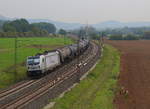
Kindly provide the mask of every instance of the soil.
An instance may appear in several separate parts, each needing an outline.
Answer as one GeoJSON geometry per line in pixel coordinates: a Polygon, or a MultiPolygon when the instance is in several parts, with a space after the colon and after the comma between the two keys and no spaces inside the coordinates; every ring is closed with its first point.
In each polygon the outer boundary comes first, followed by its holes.
{"type": "Polygon", "coordinates": [[[108,43],[119,49],[121,52],[121,67],[120,74],[118,82],[118,84],[120,88],[114,100],[114,102],[116,105],[117,109],[150,109],[150,41],[146,40],[141,40],[139,41],[105,41],[108,43]]]}

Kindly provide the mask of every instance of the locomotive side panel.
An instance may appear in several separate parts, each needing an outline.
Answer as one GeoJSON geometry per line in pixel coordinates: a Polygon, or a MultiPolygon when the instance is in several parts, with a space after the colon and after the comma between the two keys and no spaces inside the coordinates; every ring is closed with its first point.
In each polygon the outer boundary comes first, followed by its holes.
{"type": "Polygon", "coordinates": [[[45,57],[45,61],[46,63],[45,64],[46,68],[45,66],[46,70],[45,68],[46,72],[47,70],[51,70],[62,63],[60,63],[60,58],[59,53],[55,52],[52,53],[48,53],[45,57]]]}

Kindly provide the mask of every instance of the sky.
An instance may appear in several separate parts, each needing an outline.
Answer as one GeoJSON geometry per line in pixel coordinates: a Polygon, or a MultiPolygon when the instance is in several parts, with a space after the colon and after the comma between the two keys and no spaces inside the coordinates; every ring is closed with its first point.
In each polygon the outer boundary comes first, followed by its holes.
{"type": "Polygon", "coordinates": [[[150,0],[0,0],[0,15],[1,15],[14,18],[29,18],[44,19],[48,19],[58,21],[68,22],[77,23],[81,23],[86,24],[87,22],[90,24],[111,20],[115,20],[124,22],[141,21],[150,21],[150,0]]]}

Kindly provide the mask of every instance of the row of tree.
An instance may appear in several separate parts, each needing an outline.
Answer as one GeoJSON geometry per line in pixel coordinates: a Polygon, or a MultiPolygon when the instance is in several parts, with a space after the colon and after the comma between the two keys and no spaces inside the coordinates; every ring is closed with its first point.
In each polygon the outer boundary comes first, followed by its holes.
{"type": "Polygon", "coordinates": [[[5,21],[1,20],[0,21],[0,32],[4,31],[2,29],[2,27],[5,21]]]}
{"type": "Polygon", "coordinates": [[[132,34],[139,35],[143,35],[145,31],[150,31],[150,27],[129,27],[131,28],[127,27],[123,27],[125,28],[120,28],[110,29],[106,29],[103,31],[107,34],[132,34]]]}
{"type": "Polygon", "coordinates": [[[127,34],[126,35],[124,34],[117,34],[109,35],[109,39],[112,40],[136,40],[143,39],[150,40],[150,31],[146,31],[146,33],[145,31],[143,35],[127,34]]]}
{"type": "Polygon", "coordinates": [[[12,21],[8,21],[3,24],[1,28],[0,35],[0,37],[11,37],[15,36],[22,37],[26,37],[41,36],[49,36],[47,35],[52,34],[56,33],[56,29],[55,25],[54,25],[50,23],[44,23],[44,22],[29,24],[29,22],[25,19],[19,19],[12,21]]]}
{"type": "Polygon", "coordinates": [[[146,39],[150,40],[150,29],[149,27],[133,28],[126,28],[128,27],[124,28],[112,29],[108,29],[101,31],[99,31],[94,28],[90,26],[85,26],[87,27],[82,27],[79,29],[74,30],[70,31],[72,33],[70,34],[75,34],[76,36],[80,36],[80,38],[87,38],[99,40],[101,36],[109,38],[111,40],[135,40],[144,39],[148,40],[146,39]]]}
{"type": "Polygon", "coordinates": [[[110,35],[109,38],[111,40],[139,40],[139,37],[132,34],[123,35],[121,34],[116,34],[114,35],[110,35]]]}
{"type": "Polygon", "coordinates": [[[130,40],[145,39],[150,39],[150,27],[137,27],[131,28],[125,27],[123,28],[109,29],[104,30],[104,31],[107,37],[108,35],[110,39],[117,40],[130,40]]]}
{"type": "MultiPolygon", "coordinates": [[[[42,22],[38,23],[34,23],[30,24],[26,19],[16,19],[18,20],[3,22],[4,21],[0,21],[0,37],[11,37],[15,36],[20,37],[36,37],[45,36],[49,36],[49,34],[54,34],[56,33],[56,29],[55,25],[54,25],[50,23],[46,23],[42,22]]],[[[95,39],[99,40],[102,35],[102,33],[104,33],[103,36],[109,36],[109,39],[114,40],[131,40],[146,39],[150,39],[150,29],[149,27],[133,28],[127,28],[129,27],[114,29],[109,29],[103,30],[103,32],[98,31],[94,28],[91,26],[84,26],[86,27],[82,27],[79,29],[73,30],[68,33],[74,34],[77,36],[80,36],[80,38],[86,38],[95,39]]],[[[68,34],[67,33],[65,30],[61,29],[58,32],[58,34],[64,35],[68,34]]]]}
{"type": "Polygon", "coordinates": [[[144,32],[144,34],[142,36],[143,39],[147,39],[150,40],[150,31],[148,31],[144,32]]]}
{"type": "Polygon", "coordinates": [[[84,26],[86,27],[82,27],[79,29],[74,30],[70,31],[70,33],[80,37],[81,38],[95,39],[99,39],[99,33],[94,27],[90,26],[84,26]]]}

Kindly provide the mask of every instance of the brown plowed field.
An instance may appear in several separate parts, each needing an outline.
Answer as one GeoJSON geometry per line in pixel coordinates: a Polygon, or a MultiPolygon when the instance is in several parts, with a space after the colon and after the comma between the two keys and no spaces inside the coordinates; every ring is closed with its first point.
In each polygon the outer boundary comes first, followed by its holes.
{"type": "Polygon", "coordinates": [[[150,41],[140,40],[142,41],[105,41],[108,43],[112,45],[120,50],[122,55],[121,56],[121,69],[119,79],[119,83],[120,87],[122,87],[116,96],[114,102],[116,105],[117,109],[150,109],[150,41]]]}

